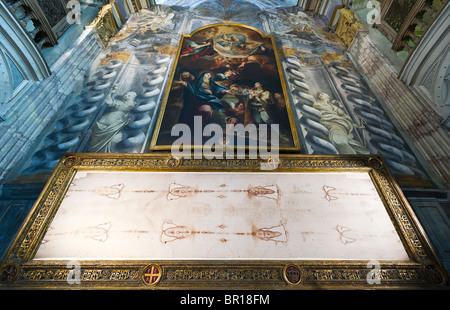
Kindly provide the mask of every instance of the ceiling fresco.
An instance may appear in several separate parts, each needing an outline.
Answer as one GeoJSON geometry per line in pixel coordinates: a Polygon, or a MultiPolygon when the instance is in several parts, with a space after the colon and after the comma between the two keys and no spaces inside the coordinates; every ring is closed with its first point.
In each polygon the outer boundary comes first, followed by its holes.
{"type": "Polygon", "coordinates": [[[274,7],[295,6],[298,2],[295,0],[280,0],[276,1],[272,0],[263,0],[251,1],[251,2],[243,0],[217,0],[213,1],[201,0],[160,0],[155,2],[160,5],[175,6],[179,6],[188,8],[195,9],[205,4],[209,5],[212,4],[215,6],[228,7],[245,5],[249,5],[248,4],[257,6],[260,9],[266,9],[274,7]]]}

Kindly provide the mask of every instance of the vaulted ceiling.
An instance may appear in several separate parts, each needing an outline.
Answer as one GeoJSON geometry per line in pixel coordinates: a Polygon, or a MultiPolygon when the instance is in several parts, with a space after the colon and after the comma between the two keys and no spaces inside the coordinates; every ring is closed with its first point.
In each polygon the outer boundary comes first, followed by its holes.
{"type": "Polygon", "coordinates": [[[297,0],[258,0],[254,1],[238,0],[215,0],[211,1],[205,0],[161,0],[155,2],[158,4],[176,6],[188,7],[194,9],[200,6],[209,5],[216,7],[226,8],[230,8],[235,7],[235,8],[242,7],[247,5],[256,7],[260,9],[265,9],[273,7],[292,6],[297,4],[297,0]]]}

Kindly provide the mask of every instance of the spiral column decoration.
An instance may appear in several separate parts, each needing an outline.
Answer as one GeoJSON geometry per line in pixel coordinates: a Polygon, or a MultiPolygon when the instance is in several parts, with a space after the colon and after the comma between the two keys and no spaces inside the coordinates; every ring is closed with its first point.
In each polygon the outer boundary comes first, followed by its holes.
{"type": "Polygon", "coordinates": [[[136,98],[137,106],[130,111],[130,121],[122,130],[124,139],[117,144],[116,148],[116,152],[136,153],[140,152],[140,149],[147,139],[146,130],[151,125],[153,113],[154,111],[161,93],[161,87],[164,81],[164,77],[163,76],[167,70],[167,65],[171,58],[169,55],[157,55],[155,60],[153,69],[147,73],[148,78],[149,79],[142,84],[143,90],[136,98]]]}
{"type": "Polygon", "coordinates": [[[121,65],[121,60],[111,60],[109,64],[101,67],[92,77],[90,82],[86,83],[82,92],[75,98],[74,103],[67,108],[64,116],[57,121],[54,130],[44,138],[44,143],[40,150],[33,154],[31,161],[31,166],[23,171],[22,175],[32,174],[38,172],[52,170],[56,165],[64,153],[77,150],[81,141],[80,139],[92,124],[95,118],[108,90],[112,84],[112,81],[117,74],[117,70],[121,65]]]}
{"type": "Polygon", "coordinates": [[[306,132],[304,136],[308,150],[305,152],[312,154],[338,154],[338,152],[334,145],[327,140],[328,134],[328,129],[320,123],[321,116],[322,116],[321,112],[314,108],[315,98],[309,92],[309,87],[305,81],[305,75],[300,71],[301,65],[294,56],[285,56],[286,67],[286,71],[288,75],[288,79],[294,90],[291,92],[295,102],[295,104],[299,112],[299,121],[303,132],[306,132]]]}
{"type": "Polygon", "coordinates": [[[395,133],[395,127],[387,118],[383,110],[376,106],[376,100],[370,94],[369,90],[365,88],[357,74],[352,69],[344,68],[339,62],[329,63],[335,71],[336,76],[342,81],[341,87],[346,93],[347,100],[353,105],[353,113],[364,122],[365,129],[369,136],[366,140],[367,147],[372,154],[380,153],[394,174],[400,174],[409,175],[426,178],[424,172],[417,167],[417,159],[410,153],[406,149],[405,141],[395,133]]]}

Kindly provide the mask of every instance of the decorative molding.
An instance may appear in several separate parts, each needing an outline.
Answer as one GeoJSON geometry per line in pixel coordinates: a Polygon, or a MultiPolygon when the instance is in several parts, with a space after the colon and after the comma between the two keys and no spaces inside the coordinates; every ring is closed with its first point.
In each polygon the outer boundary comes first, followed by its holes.
{"type": "Polygon", "coordinates": [[[450,13],[450,3],[448,3],[439,16],[429,29],[404,66],[399,76],[400,80],[410,87],[421,100],[422,104],[428,105],[442,124],[450,116],[450,112],[448,102],[449,98],[444,98],[445,94],[442,94],[442,88],[447,75],[447,71],[450,66],[450,43],[448,39],[450,31],[450,21],[448,17],[450,13]]]}
{"type": "Polygon", "coordinates": [[[51,75],[51,70],[42,54],[33,39],[18,19],[14,15],[3,1],[0,1],[0,53],[4,54],[5,68],[5,74],[0,80],[3,85],[10,84],[12,76],[11,69],[6,62],[6,55],[16,67],[22,76],[24,81],[14,89],[12,85],[7,93],[1,95],[0,104],[0,115],[2,120],[6,119],[8,112],[16,103],[14,99],[23,91],[35,81],[41,81],[51,75]]]}
{"type": "MultiPolygon", "coordinates": [[[[38,2],[31,0],[23,0],[23,4],[29,8],[32,12],[31,14],[33,19],[36,21],[35,25],[39,30],[45,34],[42,39],[37,38],[37,44],[41,49],[44,44],[48,44],[53,46],[58,44],[57,38],[49,21],[38,2]]],[[[65,20],[65,15],[64,18],[65,20]]]]}
{"type": "Polygon", "coordinates": [[[342,39],[346,46],[350,45],[355,37],[358,31],[364,30],[362,23],[357,20],[354,15],[354,12],[343,8],[340,12],[340,16],[335,31],[338,36],[342,39]]]}
{"type": "Polygon", "coordinates": [[[30,36],[4,3],[3,1],[0,1],[0,33],[1,41],[6,49],[13,62],[21,69],[24,76],[27,79],[38,81],[50,76],[50,69],[43,56],[30,36]]]}
{"type": "Polygon", "coordinates": [[[104,6],[100,9],[98,14],[96,18],[90,23],[88,27],[94,28],[104,47],[106,47],[111,37],[115,35],[119,29],[119,25],[117,24],[115,15],[114,14],[115,8],[114,4],[109,4],[104,6]]]}

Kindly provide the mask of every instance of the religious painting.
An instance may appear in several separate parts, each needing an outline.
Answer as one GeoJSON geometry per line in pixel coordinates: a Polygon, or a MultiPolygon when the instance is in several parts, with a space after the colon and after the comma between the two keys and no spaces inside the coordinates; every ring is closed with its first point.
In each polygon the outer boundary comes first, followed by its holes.
{"type": "Polygon", "coordinates": [[[179,133],[172,131],[177,124],[186,124],[192,135],[200,133],[201,138],[189,145],[184,144],[183,147],[193,148],[201,146],[209,139],[208,135],[202,135],[204,129],[211,123],[220,126],[222,135],[216,140],[242,148],[257,147],[259,142],[287,151],[299,151],[300,149],[291,107],[287,94],[279,60],[273,37],[264,35],[256,28],[235,24],[216,24],[197,29],[190,35],[184,35],[181,40],[159,116],[149,150],[169,150],[179,137],[179,133]],[[248,131],[233,131],[230,135],[230,130],[235,129],[239,124],[248,131]],[[278,137],[276,147],[271,138],[278,137]],[[240,134],[242,139],[238,140],[240,134]]]}
{"type": "Polygon", "coordinates": [[[227,287],[232,288],[323,288],[350,287],[354,288],[433,287],[446,283],[445,271],[424,235],[423,231],[381,158],[372,156],[312,156],[280,154],[277,170],[260,171],[261,160],[235,160],[179,159],[168,154],[115,154],[73,153],[63,157],[0,266],[0,287],[105,288],[147,288],[158,289],[227,287]]]}

